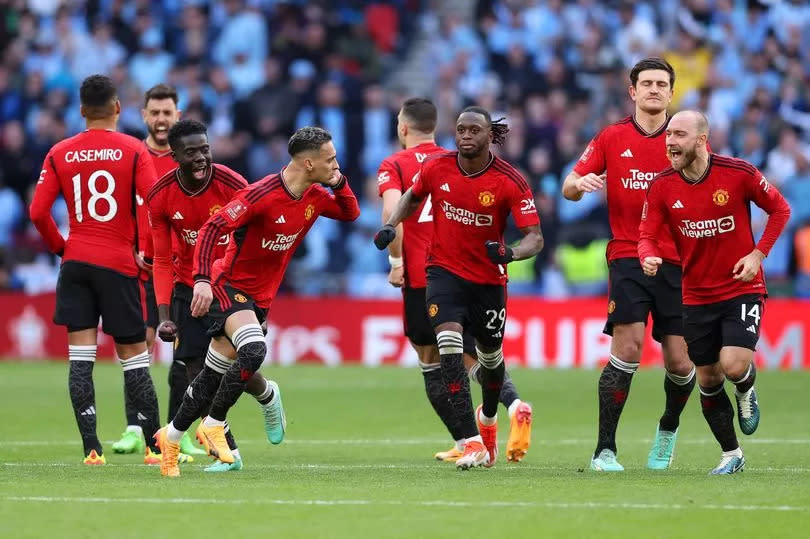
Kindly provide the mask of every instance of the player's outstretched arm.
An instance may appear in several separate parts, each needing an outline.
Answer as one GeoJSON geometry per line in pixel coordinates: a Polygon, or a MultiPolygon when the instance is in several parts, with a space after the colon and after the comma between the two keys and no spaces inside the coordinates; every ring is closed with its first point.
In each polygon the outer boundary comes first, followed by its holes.
{"type": "Polygon", "coordinates": [[[606,173],[599,174],[589,173],[583,176],[572,170],[564,180],[562,190],[563,196],[567,199],[573,201],[577,201],[581,199],[585,193],[597,191],[603,188],[606,177],[606,173]]]}
{"type": "Polygon", "coordinates": [[[392,214],[385,225],[378,231],[374,238],[375,246],[380,250],[385,249],[396,237],[396,228],[402,221],[413,213],[419,206],[423,199],[414,194],[413,188],[409,188],[402,196],[392,214]]]}

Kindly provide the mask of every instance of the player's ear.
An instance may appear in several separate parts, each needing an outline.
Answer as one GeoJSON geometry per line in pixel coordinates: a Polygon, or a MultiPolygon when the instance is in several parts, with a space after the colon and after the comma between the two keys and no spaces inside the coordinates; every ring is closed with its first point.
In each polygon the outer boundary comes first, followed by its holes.
{"type": "Polygon", "coordinates": [[[636,95],[636,90],[635,88],[631,83],[628,87],[628,92],[630,97],[635,101],[636,95]]]}
{"type": "Polygon", "coordinates": [[[114,104],[115,110],[115,114],[116,116],[120,115],[121,111],[121,106],[120,102],[116,97],[114,104]]]}

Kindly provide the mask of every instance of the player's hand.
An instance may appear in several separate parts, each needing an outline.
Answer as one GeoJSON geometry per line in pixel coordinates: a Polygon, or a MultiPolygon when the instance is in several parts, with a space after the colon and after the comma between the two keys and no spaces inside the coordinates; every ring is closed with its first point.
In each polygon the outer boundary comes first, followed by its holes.
{"type": "Polygon", "coordinates": [[[149,275],[153,275],[152,274],[153,267],[150,260],[149,260],[144,257],[142,252],[138,252],[140,253],[135,253],[135,261],[138,268],[143,271],[149,275]]]}
{"type": "Polygon", "coordinates": [[[392,267],[389,272],[388,281],[392,286],[399,288],[404,286],[404,265],[397,267],[392,267]]]}
{"type": "Polygon", "coordinates": [[[376,247],[380,250],[384,249],[395,239],[396,235],[396,228],[390,224],[386,224],[374,235],[374,243],[376,247]]]}
{"type": "Polygon", "coordinates": [[[659,267],[663,262],[662,258],[658,257],[646,257],[642,263],[642,268],[645,275],[650,276],[655,276],[657,273],[659,267]]]}
{"type": "Polygon", "coordinates": [[[333,189],[341,185],[345,178],[338,168],[333,174],[325,183],[328,187],[333,188],[333,189]]]}
{"type": "Polygon", "coordinates": [[[575,186],[578,191],[583,193],[592,192],[602,189],[604,187],[606,178],[606,173],[599,175],[592,173],[590,173],[580,177],[576,181],[575,186]]]}
{"type": "Polygon", "coordinates": [[[760,269],[761,263],[765,256],[761,251],[754,249],[752,252],[737,261],[733,269],[733,279],[748,283],[756,277],[760,269]]]}
{"type": "Polygon", "coordinates": [[[494,263],[499,264],[507,264],[513,260],[513,250],[509,247],[499,242],[490,240],[485,242],[486,249],[488,258],[494,263]]]}
{"type": "Polygon", "coordinates": [[[208,312],[213,299],[213,294],[211,284],[206,281],[199,281],[195,283],[193,290],[193,297],[191,303],[191,312],[192,316],[198,318],[203,316],[208,312]]]}
{"type": "Polygon", "coordinates": [[[161,321],[156,330],[159,337],[162,341],[167,342],[172,342],[175,340],[177,332],[177,326],[172,320],[168,320],[161,321]]]}

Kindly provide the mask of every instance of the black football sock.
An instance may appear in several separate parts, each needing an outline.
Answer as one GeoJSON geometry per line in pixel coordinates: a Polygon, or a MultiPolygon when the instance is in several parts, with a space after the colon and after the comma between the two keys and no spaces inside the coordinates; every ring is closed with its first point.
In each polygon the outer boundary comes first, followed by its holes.
{"type": "Polygon", "coordinates": [[[172,421],[174,428],[182,432],[187,431],[195,420],[206,415],[209,407],[223,375],[232,362],[226,357],[209,348],[203,368],[197,376],[192,380],[185,393],[181,405],[172,421]]]}
{"type": "Polygon", "coordinates": [[[126,390],[126,384],[124,384],[123,388],[125,411],[127,426],[129,426],[141,428],[137,417],[137,409],[133,405],[130,399],[126,390]]]}
{"type": "Polygon", "coordinates": [[[715,387],[699,387],[703,415],[716,439],[724,452],[736,450],[739,446],[733,424],[734,413],[732,405],[721,383],[715,387]]]}
{"type": "Polygon", "coordinates": [[[437,336],[442,377],[458,428],[458,434],[465,439],[474,437],[479,435],[474,416],[468,378],[463,363],[463,339],[461,333],[454,331],[440,331],[437,336]]]}
{"type": "MultiPolygon", "coordinates": [[[[508,371],[505,371],[503,383],[499,397],[500,402],[508,409],[514,402],[520,398],[517,390],[508,371]]],[[[469,374],[471,379],[482,385],[482,376],[480,363],[476,363],[470,369],[469,374]]]]}
{"type": "Polygon", "coordinates": [[[693,367],[689,374],[685,376],[680,376],[667,371],[665,377],[664,386],[666,398],[665,409],[659,423],[659,430],[664,431],[675,432],[679,425],[680,416],[694,388],[696,382],[695,377],[695,368],[693,367]]]}
{"type": "Polygon", "coordinates": [[[229,425],[227,421],[226,421],[224,429],[225,429],[225,436],[228,446],[231,451],[238,450],[238,446],[229,425]]]}
{"type": "Polygon", "coordinates": [[[85,457],[94,449],[101,456],[102,448],[96,432],[97,422],[95,403],[95,395],[93,377],[93,371],[97,347],[93,345],[71,345],[69,349],[69,392],[76,421],[82,439],[85,457]]]}
{"type": "Polygon", "coordinates": [[[502,349],[500,348],[492,352],[484,352],[477,348],[476,349],[478,360],[480,364],[482,395],[482,414],[488,418],[494,418],[497,413],[497,409],[505,375],[505,366],[503,363],[503,358],[502,349]]]}
{"type": "Polygon", "coordinates": [[[733,380],[728,378],[735,386],[738,393],[743,394],[750,390],[754,385],[756,377],[756,368],[753,361],[749,365],[749,367],[744,375],[738,380],[733,380]]]}
{"type": "Polygon", "coordinates": [[[236,402],[244,391],[247,382],[260,367],[265,358],[267,350],[262,329],[258,324],[248,324],[235,331],[232,336],[232,340],[237,350],[237,359],[228,369],[223,376],[218,389],[214,396],[209,414],[210,419],[216,421],[225,421],[228,411],[236,402]]]}
{"type": "Polygon", "coordinates": [[[171,364],[168,377],[169,392],[168,405],[168,421],[171,421],[176,414],[181,404],[187,387],[189,382],[187,366],[184,361],[174,360],[171,364]]]}
{"type": "Polygon", "coordinates": [[[156,453],[160,452],[155,443],[154,435],[160,426],[158,402],[152,378],[149,371],[150,357],[148,352],[144,352],[130,358],[120,360],[124,372],[125,388],[130,400],[137,411],[137,418],[142,429],[146,444],[156,453]]]}
{"type": "Polygon", "coordinates": [[[434,364],[422,363],[420,360],[419,364],[424,380],[426,395],[435,412],[447,429],[454,441],[460,440],[464,438],[458,426],[456,419],[454,410],[450,402],[446,386],[443,380],[440,363],[434,364]]]}
{"type": "Polygon", "coordinates": [[[599,420],[598,443],[593,456],[598,456],[603,449],[609,449],[617,453],[615,437],[619,419],[628,396],[633,375],[638,368],[638,364],[625,362],[611,354],[609,362],[605,366],[601,374],[598,386],[599,408],[599,420]]]}

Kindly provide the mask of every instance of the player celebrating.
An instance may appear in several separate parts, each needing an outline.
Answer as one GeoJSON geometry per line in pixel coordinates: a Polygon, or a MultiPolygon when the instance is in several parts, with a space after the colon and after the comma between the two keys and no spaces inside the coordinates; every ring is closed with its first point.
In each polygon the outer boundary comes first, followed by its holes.
{"type": "MultiPolygon", "coordinates": [[[[159,84],[146,91],[144,98],[144,107],[141,111],[143,120],[147,130],[147,137],[144,142],[155,167],[158,178],[175,169],[176,164],[171,155],[171,150],[168,143],[168,130],[179,120],[180,112],[177,107],[178,97],[176,90],[165,84],[159,84]]],[[[158,314],[153,279],[151,272],[142,271],[140,275],[145,302],[146,341],[151,361],[153,353],[156,328],[158,324],[158,314]]],[[[112,444],[113,451],[117,453],[131,453],[143,450],[144,438],[137,421],[136,413],[129,400],[125,398],[125,409],[127,421],[127,427],[120,440],[112,444]]],[[[168,415],[171,419],[179,406],[188,383],[185,366],[180,362],[173,361],[169,373],[169,398],[168,415]]],[[[147,264],[151,264],[153,255],[152,234],[145,199],[137,196],[137,213],[139,236],[139,248],[147,264]]],[[[192,445],[190,438],[186,436],[181,443],[181,453],[192,455],[206,453],[192,445]]]]}
{"type": "MultiPolygon", "coordinates": [[[[209,219],[200,230],[194,256],[194,284],[190,315],[199,318],[207,313],[213,321],[207,333],[212,337],[210,350],[218,354],[212,358],[221,364],[221,358],[235,352],[237,358],[222,375],[213,376],[208,363],[194,380],[175,419],[157,434],[166,455],[178,455],[178,442],[203,402],[213,399],[208,417],[200,428],[213,453],[225,464],[235,461],[225,438],[225,417],[244,389],[246,382],[261,366],[267,350],[261,325],[274,298],[292,254],[319,215],[346,221],[356,219],[359,214],[358,202],[340,171],[331,135],[319,127],[304,127],[295,132],[287,146],[292,161],[278,173],[272,174],[236,193],[231,201],[209,219]],[[222,236],[234,232],[234,241],[230,242],[224,258],[214,262],[216,247],[222,236]],[[330,186],[334,194],[330,194],[322,185],[330,186]]],[[[175,459],[163,458],[161,473],[167,476],[180,475],[175,459]]]]}
{"type": "MultiPolygon", "coordinates": [[[[240,190],[248,185],[242,176],[222,165],[213,163],[205,125],[193,120],[181,120],[170,129],[168,137],[178,168],[163,176],[154,186],[147,197],[155,245],[154,276],[160,323],[157,331],[161,339],[168,342],[176,341],[174,349],[174,363],[183,365],[189,379],[193,380],[201,371],[204,362],[217,373],[223,374],[233,358],[221,357],[207,347],[211,339],[207,336],[208,318],[192,318],[191,312],[193,256],[199,228],[240,190]]],[[[268,438],[274,445],[282,442],[284,434],[283,411],[280,390],[275,382],[267,381],[260,375],[255,374],[248,382],[248,392],[255,396],[263,410],[268,438]]],[[[242,462],[232,435],[227,439],[235,458],[233,463],[216,463],[205,469],[209,471],[228,471],[242,469],[242,462]]],[[[223,256],[231,237],[226,234],[221,237],[214,251],[215,258],[223,256]]],[[[190,442],[186,433],[179,444],[183,452],[183,440],[190,442]]]]}
{"type": "MultiPolygon", "coordinates": [[[[436,453],[435,459],[454,462],[464,453],[464,440],[455,421],[446,387],[442,380],[436,337],[427,314],[425,264],[433,230],[433,217],[431,200],[429,195],[411,216],[405,219],[397,228],[397,237],[388,245],[391,268],[388,281],[395,287],[402,287],[404,307],[404,331],[417,353],[429,401],[457,444],[449,450],[436,453]]],[[[383,161],[378,172],[378,188],[383,201],[382,220],[386,222],[394,210],[403,193],[413,184],[422,162],[429,156],[445,150],[434,143],[434,135],[437,119],[437,109],[431,101],[423,98],[412,98],[405,101],[398,115],[398,137],[404,149],[383,161]]],[[[520,461],[528,449],[531,437],[531,406],[521,401],[508,373],[506,373],[499,400],[507,407],[511,420],[510,434],[507,446],[507,461],[520,461]]],[[[464,362],[471,375],[480,382],[481,372],[474,354],[474,340],[468,330],[464,335],[464,362]]]]}
{"type": "Polygon", "coordinates": [[[767,294],[761,264],[789,220],[790,209],[784,198],[755,167],[742,160],[711,154],[707,151],[708,124],[704,114],[694,111],[682,111],[673,116],[666,131],[666,146],[672,167],[660,173],[650,186],[640,228],[639,258],[646,275],[655,276],[664,262],[659,232],[669,229],[683,263],[684,330],[690,356],[696,365],[703,414],[723,452],[720,463],[710,474],[731,474],[743,470],[745,462],[733,425],[733,407],[723,387],[725,377],[736,386],[737,416],[742,433],[752,434],[759,424],[760,412],[754,385],[756,375],[754,352],[759,336],[764,300],[767,294]],[[761,238],[755,245],[750,220],[751,201],[770,215],[761,238]]]}
{"type": "Polygon", "coordinates": [[[69,347],[69,393],[84,447],[84,464],[101,465],[107,463],[96,432],[96,410],[92,373],[96,356],[98,323],[101,316],[103,331],[114,338],[117,355],[123,368],[126,396],[134,406],[139,424],[150,443],[146,446],[145,463],[156,464],[160,461],[159,451],[150,439],[159,426],[157,397],[149,371],[149,358],[145,342],[145,331],[139,291],[134,192],[144,197],[156,179],[154,167],[142,143],[134,138],[115,132],[121,106],[112,82],[107,76],[93,75],[83,81],[80,90],[81,113],[86,122],[86,130],[55,145],[46,156],[30,209],[31,219],[53,253],[62,256],[54,322],[67,327],[69,347]],[[59,194],[64,194],[70,217],[70,231],[67,241],[62,237],[50,213],[54,201],[59,194]]]}
{"type": "Polygon", "coordinates": [[[664,145],[664,133],[668,121],[667,108],[672,98],[675,75],[673,68],[663,59],[647,57],[631,69],[629,93],[635,104],[634,114],[606,128],[593,139],[572,171],[565,179],[562,190],[566,199],[577,201],[586,193],[605,188],[612,238],[606,249],[610,276],[608,316],[604,332],[612,337],[609,362],[604,367],[598,385],[599,407],[598,443],[591,461],[591,469],[598,471],[624,471],[618,460],[615,437],[619,419],[629,392],[632,378],[639,365],[648,317],[652,314],[654,338],[662,344],[665,369],[665,409],[656,429],[656,436],[646,464],[651,469],[667,469],[672,463],[680,416],[694,387],[694,366],[688,356],[683,338],[680,261],[671,238],[665,231],[660,239],[663,264],[661,274],[655,278],[645,277],[637,259],[638,228],[646,190],[652,175],[668,167],[664,145]]]}
{"type": "Polygon", "coordinates": [[[497,405],[504,378],[502,343],[506,317],[506,263],[535,256],[542,248],[543,241],[533,195],[525,179],[507,163],[490,152],[490,143],[501,144],[509,127],[499,121],[493,122],[488,111],[479,107],[468,107],[457,118],[455,140],[458,151],[440,153],[425,162],[414,185],[403,194],[388,222],[375,236],[375,245],[382,250],[395,239],[397,226],[420,206],[425,198],[430,195],[434,210],[434,231],[427,261],[427,293],[428,314],[437,337],[442,375],[460,432],[465,440],[464,454],[456,461],[457,468],[464,469],[482,465],[493,466],[497,458],[497,405]],[[476,342],[477,358],[481,365],[483,403],[474,414],[463,363],[463,333],[467,324],[476,342]],[[504,245],[502,237],[510,211],[524,236],[514,249],[504,245]]]}

